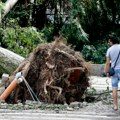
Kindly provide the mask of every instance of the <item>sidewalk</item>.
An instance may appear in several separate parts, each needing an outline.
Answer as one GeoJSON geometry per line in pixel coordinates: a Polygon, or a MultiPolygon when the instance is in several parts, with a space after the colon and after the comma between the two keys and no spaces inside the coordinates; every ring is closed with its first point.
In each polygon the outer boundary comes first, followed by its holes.
{"type": "MultiPolygon", "coordinates": [[[[55,105],[53,108],[53,105],[50,109],[45,109],[44,110],[45,106],[44,105],[39,107],[38,105],[38,108],[33,106],[33,108],[25,110],[24,111],[23,108],[25,109],[22,104],[16,105],[7,105],[6,103],[2,104],[1,102],[0,107],[0,120],[37,120],[102,120],[119,120],[120,118],[120,96],[119,99],[119,111],[116,112],[112,110],[113,105],[112,102],[110,104],[109,102],[111,98],[111,96],[108,96],[108,102],[104,101],[104,98],[103,100],[90,103],[85,102],[83,103],[75,104],[78,106],[71,109],[59,109],[59,106],[55,108],[55,105]],[[20,109],[21,107],[22,109],[20,109]],[[10,107],[7,107],[8,106],[10,107]],[[12,106],[14,107],[11,107],[12,106]],[[36,109],[33,109],[34,108],[36,109]]],[[[90,79],[91,87],[93,87],[97,90],[103,91],[101,90],[106,90],[109,85],[109,89],[111,89],[111,87],[110,78],[106,83],[106,77],[91,76],[90,79]]],[[[35,103],[31,103],[29,106],[35,105],[35,103]]],[[[119,90],[120,88],[120,83],[119,85],[119,90]]],[[[48,105],[48,108],[50,106],[52,105],[48,105]]],[[[64,107],[63,105],[62,107],[64,107]]],[[[69,107],[71,107],[70,105],[69,107]]],[[[27,108],[27,105],[26,106],[27,108]]]]}
{"type": "MultiPolygon", "coordinates": [[[[90,76],[90,83],[91,87],[95,88],[97,90],[106,90],[107,88],[108,86],[110,91],[111,89],[112,91],[111,84],[111,78],[105,77],[94,76],[90,76]]],[[[120,83],[119,81],[119,85],[118,89],[120,90],[120,83]]]]}
{"type": "Polygon", "coordinates": [[[32,110],[16,111],[4,110],[0,110],[0,120],[23,120],[21,119],[26,120],[102,120],[100,119],[105,120],[119,120],[120,118],[120,114],[116,113],[108,112],[110,113],[101,113],[91,112],[93,111],[89,112],[82,112],[81,110],[79,111],[59,111],[59,113],[56,113],[56,111],[46,111],[36,110],[32,110]]]}

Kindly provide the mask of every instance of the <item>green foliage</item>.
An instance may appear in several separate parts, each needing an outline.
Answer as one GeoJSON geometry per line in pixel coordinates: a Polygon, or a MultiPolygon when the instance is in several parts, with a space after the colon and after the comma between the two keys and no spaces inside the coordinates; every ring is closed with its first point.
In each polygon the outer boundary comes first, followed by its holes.
{"type": "MultiPolygon", "coordinates": [[[[114,1],[106,0],[58,0],[47,0],[36,0],[31,2],[29,1],[18,1],[11,11],[6,15],[3,21],[3,22],[6,21],[5,26],[3,25],[0,29],[0,36],[1,44],[5,47],[9,49],[13,50],[18,53],[23,54],[24,56],[28,53],[39,43],[40,43],[42,38],[46,39],[49,43],[50,42],[52,41],[54,36],[59,34],[60,33],[61,34],[67,39],[68,43],[75,47],[75,50],[81,51],[82,50],[83,55],[87,61],[91,61],[95,63],[104,63],[105,59],[105,56],[107,48],[108,48],[106,42],[103,38],[108,34],[111,33],[116,33],[119,37],[120,35],[120,0],[112,0],[114,1]],[[17,26],[25,27],[29,27],[27,28],[21,28],[17,26]],[[31,26],[35,26],[36,28],[37,29],[30,27],[31,26]],[[18,24],[14,24],[17,20],[18,24]],[[8,23],[11,22],[11,24],[8,23]]],[[[2,13],[0,10],[0,15],[2,14],[3,15],[3,8],[6,0],[2,0],[4,3],[0,3],[0,9],[2,9],[2,13]]]]}
{"type": "Polygon", "coordinates": [[[79,0],[70,0],[71,4],[70,16],[71,15],[73,17],[81,17],[85,14],[83,6],[82,7],[83,2],[79,0]]]}
{"type": "Polygon", "coordinates": [[[0,24],[1,22],[1,21],[4,15],[4,11],[5,3],[4,3],[0,1],[0,24]]]}
{"type": "Polygon", "coordinates": [[[51,23],[51,25],[48,25],[44,27],[41,31],[43,34],[44,39],[48,41],[46,42],[51,42],[53,39],[53,33],[54,27],[51,23]]]}
{"type": "Polygon", "coordinates": [[[25,57],[29,53],[34,49],[32,48],[35,48],[38,44],[43,42],[42,38],[42,34],[39,32],[37,32],[36,28],[33,27],[21,28],[17,26],[15,28],[11,27],[3,29],[2,30],[2,46],[7,48],[8,49],[13,51],[25,57]]]}
{"type": "Polygon", "coordinates": [[[87,89],[85,92],[85,96],[92,96],[96,94],[97,93],[96,89],[92,87],[92,88],[87,89]]]}
{"type": "Polygon", "coordinates": [[[65,38],[67,38],[68,43],[69,43],[75,47],[75,50],[81,50],[83,45],[84,44],[89,42],[88,38],[88,34],[85,33],[80,23],[80,20],[79,20],[84,14],[84,8],[82,6],[82,2],[78,0],[70,0],[71,4],[70,3],[69,17],[67,21],[62,27],[60,31],[62,33],[65,38]]]}
{"type": "Polygon", "coordinates": [[[89,61],[95,61],[96,58],[95,57],[99,56],[97,55],[97,51],[93,45],[84,45],[83,47],[82,54],[83,54],[85,59],[89,61]]]}
{"type": "Polygon", "coordinates": [[[101,43],[97,43],[94,45],[84,45],[82,51],[81,51],[86,61],[92,61],[92,62],[97,64],[101,64],[105,63],[106,56],[105,58],[106,54],[106,52],[108,48],[108,47],[107,43],[103,40],[103,42],[101,43]]]}
{"type": "Polygon", "coordinates": [[[77,28],[77,26],[73,24],[67,24],[63,26],[61,30],[61,32],[63,35],[63,36],[67,38],[68,43],[72,44],[76,49],[81,43],[85,43],[88,42],[81,32],[79,28],[77,28]]]}

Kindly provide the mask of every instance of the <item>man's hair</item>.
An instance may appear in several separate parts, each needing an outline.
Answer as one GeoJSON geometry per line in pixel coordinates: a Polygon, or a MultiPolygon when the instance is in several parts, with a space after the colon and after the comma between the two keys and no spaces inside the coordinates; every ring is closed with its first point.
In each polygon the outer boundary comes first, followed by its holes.
{"type": "Polygon", "coordinates": [[[109,35],[109,40],[114,44],[119,44],[119,41],[117,36],[115,35],[111,35],[110,37],[109,35]]]}

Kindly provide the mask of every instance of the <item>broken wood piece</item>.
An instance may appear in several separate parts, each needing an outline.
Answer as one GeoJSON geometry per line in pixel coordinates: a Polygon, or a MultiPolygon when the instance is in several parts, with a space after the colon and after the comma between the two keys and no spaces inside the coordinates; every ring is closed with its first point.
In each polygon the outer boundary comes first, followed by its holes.
{"type": "Polygon", "coordinates": [[[81,67],[76,67],[72,68],[68,68],[64,70],[66,71],[70,71],[79,70],[83,72],[84,72],[85,68],[81,67]]]}
{"type": "Polygon", "coordinates": [[[47,61],[46,64],[49,69],[53,69],[54,67],[55,66],[49,63],[47,61]]]}

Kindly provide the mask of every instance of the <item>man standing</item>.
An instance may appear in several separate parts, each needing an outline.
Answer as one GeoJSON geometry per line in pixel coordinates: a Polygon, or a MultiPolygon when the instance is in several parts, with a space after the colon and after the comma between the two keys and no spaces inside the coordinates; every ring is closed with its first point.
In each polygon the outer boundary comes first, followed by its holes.
{"type": "Polygon", "coordinates": [[[114,36],[110,36],[108,40],[108,44],[110,45],[110,48],[108,48],[106,55],[105,71],[105,72],[108,78],[109,76],[110,78],[109,73],[109,71],[108,73],[110,67],[114,67],[114,64],[115,66],[115,68],[114,68],[115,72],[115,73],[111,78],[112,86],[112,94],[113,100],[114,110],[117,111],[118,109],[118,84],[120,80],[120,53],[119,55],[120,50],[120,46],[118,38],[116,35],[112,35],[114,36]],[[115,62],[116,62],[116,66],[115,63],[115,62]],[[117,60],[117,63],[116,61],[117,60]]]}

